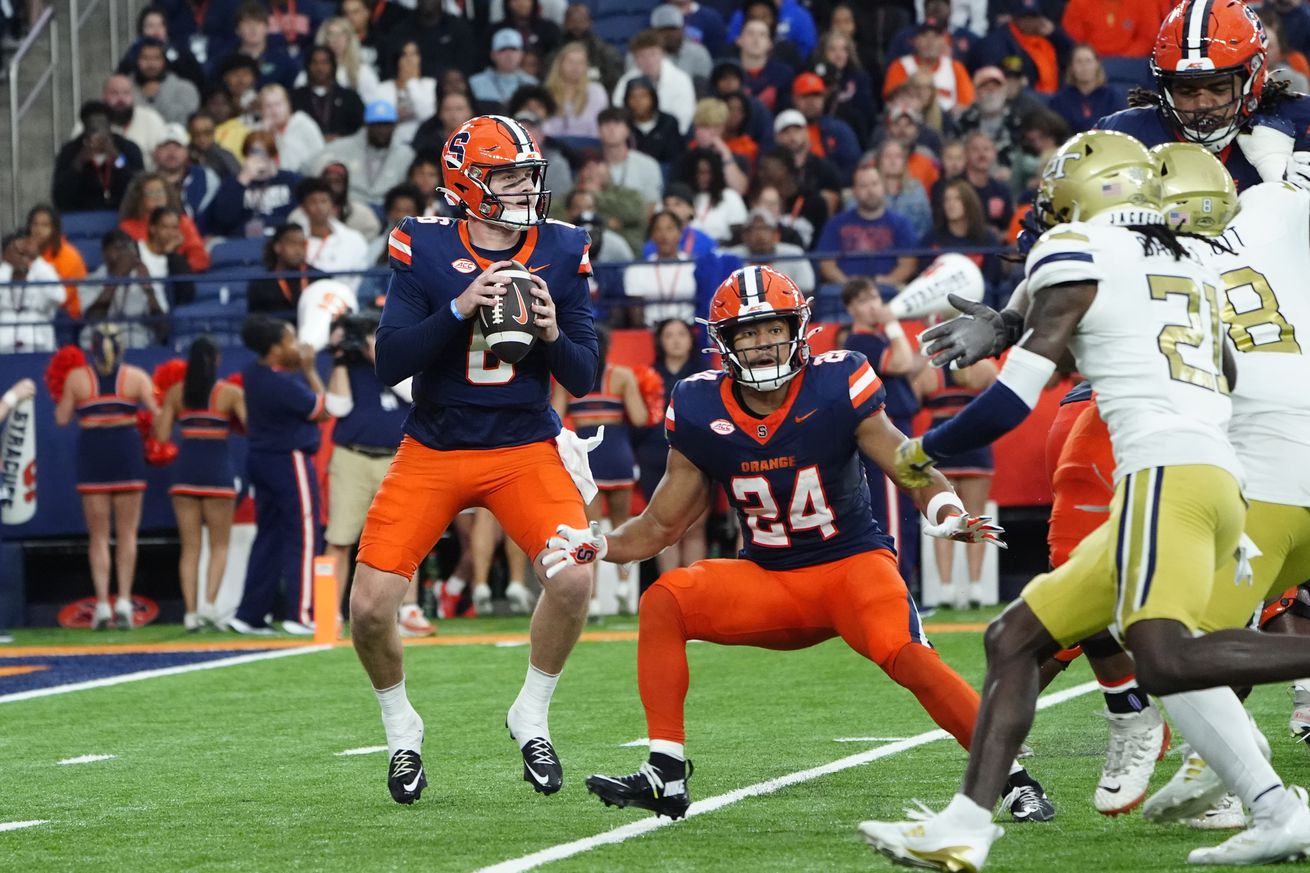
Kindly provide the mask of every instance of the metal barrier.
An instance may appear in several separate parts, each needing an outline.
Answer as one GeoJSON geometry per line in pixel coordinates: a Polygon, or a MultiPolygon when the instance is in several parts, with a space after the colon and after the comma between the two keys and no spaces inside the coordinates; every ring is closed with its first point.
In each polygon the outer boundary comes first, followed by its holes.
{"type": "Polygon", "coordinates": [[[12,195],[10,207],[12,222],[17,226],[22,216],[22,198],[20,192],[20,125],[47,84],[50,86],[51,104],[51,143],[60,143],[59,126],[59,84],[57,75],[59,54],[58,27],[52,7],[46,7],[19,46],[8,66],[9,104],[9,124],[12,195]],[[50,60],[20,105],[18,77],[22,61],[48,30],[50,41],[50,60]]]}

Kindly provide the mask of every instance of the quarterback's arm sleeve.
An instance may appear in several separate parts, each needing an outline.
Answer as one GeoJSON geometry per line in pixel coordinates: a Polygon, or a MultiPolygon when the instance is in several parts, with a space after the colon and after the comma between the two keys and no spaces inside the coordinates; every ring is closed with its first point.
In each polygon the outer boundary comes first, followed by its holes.
{"type": "Polygon", "coordinates": [[[922,445],[925,452],[934,458],[947,457],[990,444],[1019,425],[1036,405],[1046,383],[1055,370],[1055,362],[1020,347],[1011,350],[997,381],[948,421],[929,430],[923,437],[922,445]]]}
{"type": "Polygon", "coordinates": [[[594,328],[589,299],[589,290],[585,276],[579,274],[573,281],[570,291],[556,299],[556,313],[560,334],[555,342],[545,344],[549,370],[557,381],[573,396],[582,397],[594,388],[599,362],[599,347],[594,328]]]}
{"type": "Polygon", "coordinates": [[[412,272],[393,271],[376,337],[375,366],[377,376],[384,384],[393,385],[424,370],[444,347],[461,331],[461,322],[456,319],[449,306],[445,305],[431,311],[427,295],[412,272]]]}

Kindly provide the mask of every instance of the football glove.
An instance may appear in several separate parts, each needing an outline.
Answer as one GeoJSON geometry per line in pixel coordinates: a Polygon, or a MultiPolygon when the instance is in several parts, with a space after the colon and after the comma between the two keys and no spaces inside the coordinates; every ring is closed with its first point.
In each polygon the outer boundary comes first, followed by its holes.
{"type": "Polygon", "coordinates": [[[1235,140],[1242,153],[1259,174],[1263,181],[1282,181],[1294,148],[1294,140],[1291,130],[1285,128],[1285,124],[1268,123],[1277,120],[1264,116],[1256,116],[1248,132],[1239,133],[1235,140]]]}
{"type": "Polygon", "coordinates": [[[1293,153],[1287,165],[1285,177],[1286,181],[1304,190],[1310,191],[1310,151],[1298,151],[1293,153]]]}
{"type": "Polygon", "coordinates": [[[912,489],[929,486],[933,481],[928,471],[937,461],[927,454],[922,445],[922,437],[904,440],[896,450],[895,469],[897,478],[904,487],[912,489]]]}
{"type": "Polygon", "coordinates": [[[587,529],[577,529],[563,524],[557,527],[557,536],[549,538],[546,545],[548,552],[541,558],[547,579],[553,578],[567,567],[587,565],[604,558],[607,552],[608,546],[605,536],[601,534],[599,523],[592,521],[587,529]]]}
{"type": "Polygon", "coordinates": [[[991,543],[1001,548],[1009,548],[1000,537],[1005,531],[1002,527],[992,522],[990,516],[975,516],[954,514],[948,516],[938,524],[925,526],[924,531],[927,535],[937,538],[967,543],[991,543]]]}
{"type": "MultiPolygon", "coordinates": [[[[923,353],[929,358],[932,366],[942,368],[949,366],[961,368],[999,354],[1016,341],[1011,319],[984,304],[950,294],[947,301],[964,314],[920,333],[919,339],[923,353]]],[[[1018,322],[1018,329],[1022,331],[1022,320],[1017,313],[1010,313],[1018,322]]]]}

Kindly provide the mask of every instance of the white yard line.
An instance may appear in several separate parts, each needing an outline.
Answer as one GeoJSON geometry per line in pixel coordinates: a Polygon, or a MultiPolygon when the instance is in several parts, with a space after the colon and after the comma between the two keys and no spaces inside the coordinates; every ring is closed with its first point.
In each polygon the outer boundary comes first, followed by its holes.
{"type": "Polygon", "coordinates": [[[57,762],[60,765],[73,765],[84,764],[116,759],[118,756],[110,754],[88,754],[81,756],[63,759],[57,762]]]}
{"type": "Polygon", "coordinates": [[[650,743],[649,738],[643,737],[630,742],[620,744],[620,747],[648,747],[650,743]]]}
{"type": "Polygon", "coordinates": [[[388,746],[369,746],[364,747],[349,749],[336,753],[336,756],[354,756],[372,754],[380,752],[385,752],[388,746]]]}
{"type": "MultiPolygon", "coordinates": [[[[693,802],[688,811],[687,817],[710,813],[746,798],[774,793],[786,787],[808,781],[905,752],[926,744],[951,737],[944,730],[930,731],[816,767],[796,772],[693,802]]],[[[477,873],[522,873],[554,861],[565,859],[601,846],[620,843],[674,823],[670,818],[650,816],[596,835],[553,846],[546,849],[480,869],[477,873]]],[[[1098,690],[1098,682],[1092,681],[1041,697],[1036,708],[1042,710],[1098,690]]]]}
{"type": "Polygon", "coordinates": [[[330,650],[331,644],[287,649],[280,649],[236,656],[197,663],[141,671],[97,679],[0,695],[0,704],[9,703],[123,684],[148,679],[245,664],[330,650]]]}
{"type": "Polygon", "coordinates": [[[842,743],[888,743],[904,741],[909,738],[903,737],[837,737],[832,741],[842,743]]]}
{"type": "Polygon", "coordinates": [[[31,820],[27,821],[21,821],[0,823],[0,832],[16,830],[27,828],[49,823],[49,820],[31,820]]]}

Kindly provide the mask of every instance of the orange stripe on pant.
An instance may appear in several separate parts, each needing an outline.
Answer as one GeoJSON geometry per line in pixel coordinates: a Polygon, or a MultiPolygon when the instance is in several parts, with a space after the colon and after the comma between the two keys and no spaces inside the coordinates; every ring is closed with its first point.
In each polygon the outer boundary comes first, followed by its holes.
{"type": "Polygon", "coordinates": [[[781,650],[805,648],[839,635],[855,650],[880,666],[895,681],[912,692],[935,722],[968,748],[979,704],[979,694],[938,657],[937,653],[914,635],[919,623],[891,552],[879,550],[812,567],[786,571],[768,571],[749,561],[736,559],[707,560],[665,574],[643,595],[639,622],[638,678],[650,739],[685,742],[684,705],[689,683],[686,644],[689,639],[781,650]]]}
{"type": "Polygon", "coordinates": [[[584,529],[588,525],[582,500],[552,441],[505,448],[442,451],[431,449],[406,435],[369,510],[363,530],[357,560],[376,569],[409,579],[458,512],[470,506],[483,506],[495,515],[511,538],[534,560],[560,523],[584,529]]]}

